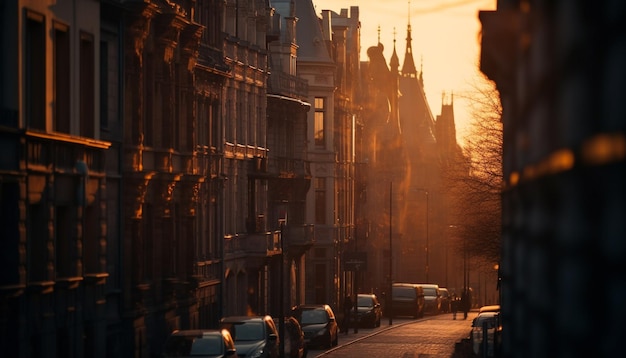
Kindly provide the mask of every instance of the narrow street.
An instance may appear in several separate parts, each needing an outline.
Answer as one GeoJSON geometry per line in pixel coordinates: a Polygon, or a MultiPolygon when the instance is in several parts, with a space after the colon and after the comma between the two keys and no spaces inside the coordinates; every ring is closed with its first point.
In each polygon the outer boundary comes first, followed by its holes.
{"type": "Polygon", "coordinates": [[[455,344],[464,338],[468,337],[471,329],[471,322],[477,313],[471,311],[466,321],[462,319],[462,314],[457,315],[457,320],[453,320],[451,314],[445,314],[434,316],[427,316],[422,319],[413,320],[409,319],[393,319],[393,325],[389,327],[388,320],[381,322],[381,327],[374,329],[360,329],[356,335],[352,329],[348,335],[342,333],[339,339],[339,345],[327,351],[315,350],[309,351],[308,357],[336,358],[341,357],[367,357],[371,358],[382,357],[429,357],[450,358],[454,352],[455,344]]]}

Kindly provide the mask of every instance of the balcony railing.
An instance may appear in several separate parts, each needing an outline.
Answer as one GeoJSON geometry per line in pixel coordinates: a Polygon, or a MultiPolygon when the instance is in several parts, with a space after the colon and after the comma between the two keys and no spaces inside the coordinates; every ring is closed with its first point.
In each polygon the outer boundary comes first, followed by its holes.
{"type": "Polygon", "coordinates": [[[239,254],[243,255],[264,256],[272,256],[281,253],[280,231],[276,231],[274,232],[270,232],[241,235],[234,235],[226,236],[224,242],[224,250],[225,254],[230,255],[239,254]]]}
{"type": "Polygon", "coordinates": [[[298,77],[281,72],[272,72],[268,80],[268,93],[280,95],[306,101],[308,94],[308,82],[305,80],[298,77]]]}
{"type": "Polygon", "coordinates": [[[311,175],[310,168],[310,162],[305,160],[283,157],[268,157],[268,172],[277,174],[280,177],[307,177],[311,175]]]}
{"type": "Polygon", "coordinates": [[[74,170],[77,161],[84,161],[91,173],[104,173],[104,153],[111,143],[91,139],[87,139],[62,135],[43,133],[35,133],[29,132],[26,138],[27,148],[26,152],[28,165],[32,167],[51,168],[53,163],[55,168],[63,170],[74,170]]]}
{"type": "Polygon", "coordinates": [[[313,224],[305,224],[300,226],[288,225],[284,228],[286,229],[284,235],[285,245],[289,248],[296,246],[312,246],[315,242],[315,233],[313,224]]]}

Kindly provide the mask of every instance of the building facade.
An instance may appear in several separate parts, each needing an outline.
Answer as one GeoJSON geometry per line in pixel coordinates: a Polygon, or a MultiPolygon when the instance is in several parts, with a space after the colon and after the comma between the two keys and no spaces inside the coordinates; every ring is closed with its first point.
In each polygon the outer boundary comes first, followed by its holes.
{"type": "Polygon", "coordinates": [[[106,344],[107,312],[106,308],[107,282],[110,275],[107,265],[107,223],[108,201],[106,155],[112,143],[106,139],[100,122],[98,74],[99,52],[101,40],[99,1],[63,2],[5,1],[0,6],[2,24],[0,82],[0,140],[3,150],[0,172],[1,221],[3,225],[0,294],[1,347],[4,354],[15,357],[82,356],[104,357],[106,344]]]}
{"type": "Polygon", "coordinates": [[[306,302],[311,303],[328,303],[337,311],[346,292],[351,292],[349,273],[345,273],[341,258],[344,250],[354,238],[354,176],[355,162],[354,133],[358,115],[359,27],[358,6],[342,10],[340,14],[327,10],[322,10],[320,15],[316,13],[312,1],[304,1],[297,4],[296,8],[298,39],[298,75],[309,83],[309,102],[313,106],[308,114],[307,139],[308,157],[311,163],[311,188],[307,194],[306,219],[315,224],[316,243],[306,256],[306,302]]]}
{"type": "Polygon", "coordinates": [[[626,212],[624,185],[626,170],[625,136],[626,122],[622,97],[624,85],[624,34],[621,23],[626,13],[626,8],[622,3],[604,2],[591,6],[585,1],[497,1],[497,10],[479,12],[482,28],[481,70],[497,84],[503,108],[503,170],[505,186],[502,196],[503,222],[501,277],[502,357],[529,357],[613,356],[622,351],[624,331],[621,327],[626,310],[620,298],[625,290],[624,216],[626,212]],[[597,293],[587,289],[595,286],[607,288],[610,292],[599,307],[591,304],[599,299],[597,293]]]}

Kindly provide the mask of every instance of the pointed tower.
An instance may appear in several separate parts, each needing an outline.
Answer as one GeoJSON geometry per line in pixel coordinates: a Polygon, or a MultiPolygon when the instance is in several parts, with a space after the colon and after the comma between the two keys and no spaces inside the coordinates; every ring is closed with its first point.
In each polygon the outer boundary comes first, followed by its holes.
{"type": "Polygon", "coordinates": [[[406,48],[404,60],[399,81],[399,91],[401,95],[399,99],[399,112],[400,124],[404,131],[406,144],[410,152],[419,155],[425,155],[425,146],[435,144],[434,125],[434,119],[425,95],[422,76],[418,74],[414,61],[412,45],[410,14],[407,27],[406,48]]]}
{"type": "MultiPolygon", "coordinates": [[[[399,73],[399,58],[396,51],[396,30],[394,26],[393,37],[393,51],[392,55],[390,59],[390,65],[391,71],[396,77],[399,73]]],[[[380,33],[380,29],[379,27],[379,31],[380,33]]]]}
{"type": "Polygon", "coordinates": [[[397,123],[398,131],[400,133],[402,132],[402,128],[400,123],[399,112],[399,97],[400,93],[399,86],[399,59],[396,50],[396,31],[394,26],[393,39],[393,52],[390,61],[390,67],[392,86],[390,102],[391,104],[391,120],[397,123]]]}
{"type": "MultiPolygon", "coordinates": [[[[409,16],[407,28],[406,47],[405,55],[403,64],[402,69],[402,76],[410,78],[417,78],[417,71],[415,65],[413,56],[412,43],[411,31],[410,16],[410,8],[409,8],[409,16]]],[[[410,2],[409,3],[409,7],[410,7],[410,2]]],[[[394,42],[395,44],[395,37],[394,42]]]]}

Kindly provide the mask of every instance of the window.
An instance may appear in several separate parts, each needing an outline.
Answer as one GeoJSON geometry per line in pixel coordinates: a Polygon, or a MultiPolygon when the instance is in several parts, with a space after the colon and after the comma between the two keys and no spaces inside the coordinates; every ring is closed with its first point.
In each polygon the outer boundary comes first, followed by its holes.
{"type": "Polygon", "coordinates": [[[57,278],[64,278],[73,276],[74,273],[71,265],[73,258],[71,253],[75,251],[73,244],[72,230],[74,225],[71,223],[77,219],[72,214],[72,209],[76,208],[66,205],[56,207],[56,223],[55,228],[56,244],[55,248],[56,258],[56,274],[57,278]]]}
{"type": "Polygon", "coordinates": [[[105,41],[101,41],[100,44],[100,125],[101,129],[106,129],[109,125],[108,103],[109,87],[109,80],[108,76],[109,68],[109,44],[105,41]]]}
{"type": "Polygon", "coordinates": [[[24,72],[25,80],[24,91],[26,124],[29,129],[35,129],[45,131],[46,127],[45,108],[46,110],[46,95],[45,74],[46,66],[45,29],[45,19],[43,15],[28,11],[26,13],[25,36],[24,72]]]}
{"type": "Polygon", "coordinates": [[[326,185],[325,178],[315,178],[315,224],[325,224],[326,222],[325,217],[326,219],[326,185]]]}
{"type": "Polygon", "coordinates": [[[27,272],[29,281],[45,281],[50,279],[47,267],[49,263],[48,234],[47,229],[48,225],[47,218],[47,211],[45,205],[38,203],[31,203],[28,207],[28,232],[29,236],[27,241],[28,245],[29,261],[29,266],[27,272]]]}
{"type": "Polygon", "coordinates": [[[314,137],[315,145],[321,147],[325,146],[325,119],[326,113],[325,102],[325,98],[316,97],[314,103],[315,108],[314,119],[314,137]]]}
{"type": "Polygon", "coordinates": [[[95,134],[94,125],[94,66],[94,42],[93,35],[84,32],[80,34],[80,123],[80,135],[84,137],[94,138],[95,134]]]}
{"type": "Polygon", "coordinates": [[[70,50],[69,27],[63,24],[56,22],[54,24],[54,72],[53,76],[54,84],[54,105],[53,130],[59,132],[70,134],[70,50]]]}

